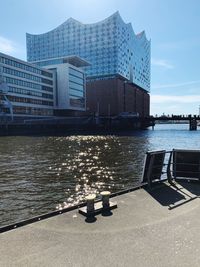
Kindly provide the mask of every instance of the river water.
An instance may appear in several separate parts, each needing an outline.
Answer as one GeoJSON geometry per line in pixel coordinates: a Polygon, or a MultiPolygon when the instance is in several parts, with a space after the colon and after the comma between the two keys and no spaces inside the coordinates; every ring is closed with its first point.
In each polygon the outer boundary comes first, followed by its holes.
{"type": "Polygon", "coordinates": [[[146,151],[151,150],[164,149],[169,150],[176,148],[200,149],[200,131],[188,131],[189,126],[184,124],[177,125],[173,124],[161,124],[155,126],[154,130],[150,129],[148,130],[123,133],[116,135],[109,135],[53,136],[34,136],[0,137],[0,153],[1,157],[0,164],[0,227],[5,225],[23,220],[44,213],[48,212],[81,202],[86,194],[93,192],[98,193],[103,190],[107,190],[114,192],[137,185],[142,174],[143,163],[146,151]]]}

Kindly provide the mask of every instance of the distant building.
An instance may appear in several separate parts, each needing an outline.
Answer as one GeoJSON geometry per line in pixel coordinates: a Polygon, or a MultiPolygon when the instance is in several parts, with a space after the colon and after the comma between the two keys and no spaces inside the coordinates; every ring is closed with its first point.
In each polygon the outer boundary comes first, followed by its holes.
{"type": "MultiPolygon", "coordinates": [[[[130,23],[125,24],[117,11],[111,16],[100,22],[91,24],[83,24],[71,18],[56,28],[49,32],[43,34],[35,35],[27,33],[27,60],[37,65],[53,69],[54,64],[57,69],[57,74],[59,77],[58,70],[62,73],[60,64],[63,64],[63,58],[69,58],[75,55],[82,59],[86,60],[91,64],[88,66],[77,66],[83,68],[87,75],[87,92],[86,96],[87,110],[89,112],[101,115],[116,115],[122,112],[138,112],[139,116],[144,117],[149,115],[150,70],[150,41],[147,40],[144,31],[138,34],[135,34],[130,23]]],[[[60,83],[58,86],[57,99],[62,98],[61,111],[64,106],[73,109],[70,103],[69,95],[62,95],[62,86],[64,89],[66,83],[60,83]]],[[[80,97],[78,101],[70,100],[79,110],[84,109],[82,106],[85,100],[85,94],[76,92],[80,97]]],[[[77,84],[75,89],[81,88],[77,84]]]]}
{"type": "Polygon", "coordinates": [[[50,64],[44,60],[47,60],[74,55],[76,55],[87,60],[92,65],[85,68],[85,70],[89,81],[96,80],[108,79],[116,77],[121,77],[137,85],[146,91],[150,91],[150,42],[146,38],[144,31],[138,34],[135,34],[130,23],[127,24],[123,21],[118,12],[116,12],[111,16],[100,22],[91,24],[83,24],[71,18],[53,30],[43,34],[37,34],[35,35],[27,33],[26,37],[27,41],[27,61],[37,63],[42,67],[50,64]]]}
{"type": "Polygon", "coordinates": [[[16,117],[40,117],[53,116],[54,102],[54,79],[54,75],[52,71],[46,70],[39,67],[26,62],[4,54],[0,52],[0,116],[6,115],[5,116],[9,115],[16,117]]]}

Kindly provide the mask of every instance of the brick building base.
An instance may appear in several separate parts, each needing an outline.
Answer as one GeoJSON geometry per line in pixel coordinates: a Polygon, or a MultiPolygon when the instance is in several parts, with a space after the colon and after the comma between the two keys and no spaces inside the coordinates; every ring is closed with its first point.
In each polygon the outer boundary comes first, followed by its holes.
{"type": "Polygon", "coordinates": [[[150,97],[147,91],[144,90],[138,86],[132,83],[128,83],[120,78],[112,78],[114,79],[92,81],[87,83],[86,87],[87,111],[91,113],[95,113],[101,116],[115,116],[123,112],[138,112],[141,117],[145,117],[149,116],[150,104],[150,97]]]}

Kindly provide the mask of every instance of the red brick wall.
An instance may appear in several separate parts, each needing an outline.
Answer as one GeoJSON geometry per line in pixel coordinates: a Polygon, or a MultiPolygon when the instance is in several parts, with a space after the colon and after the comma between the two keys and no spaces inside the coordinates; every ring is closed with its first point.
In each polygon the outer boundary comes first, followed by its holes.
{"type": "Polygon", "coordinates": [[[146,93],[144,95],[144,116],[146,117],[150,115],[150,95],[146,93]]]}
{"type": "Polygon", "coordinates": [[[107,116],[110,114],[111,116],[116,115],[123,111],[138,112],[142,118],[149,115],[149,94],[135,85],[127,83],[123,83],[125,82],[117,77],[116,79],[102,80],[95,81],[87,83],[86,90],[86,95],[87,103],[86,101],[87,110],[93,113],[98,111],[98,104],[99,106],[99,111],[100,115],[107,116]]]}
{"type": "Polygon", "coordinates": [[[135,111],[137,111],[136,106],[136,88],[129,84],[125,84],[124,87],[125,85],[125,111],[137,112],[135,111]]]}
{"type": "Polygon", "coordinates": [[[118,91],[117,82],[114,78],[109,80],[103,80],[87,83],[86,96],[86,102],[87,110],[91,111],[92,112],[98,112],[98,108],[99,110],[100,115],[108,116],[110,112],[110,115],[114,115],[118,114],[119,110],[117,109],[119,108],[118,101],[118,91]]]}

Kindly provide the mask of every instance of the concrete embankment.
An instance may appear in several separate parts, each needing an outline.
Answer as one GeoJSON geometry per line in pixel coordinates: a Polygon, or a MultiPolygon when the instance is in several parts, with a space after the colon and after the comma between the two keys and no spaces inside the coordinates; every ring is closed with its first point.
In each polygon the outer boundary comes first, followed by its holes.
{"type": "Polygon", "coordinates": [[[130,130],[134,130],[144,128],[149,125],[143,125],[139,119],[131,120],[128,119],[122,120],[106,118],[94,118],[88,117],[84,118],[84,117],[79,118],[75,117],[73,118],[54,119],[46,120],[34,120],[16,121],[5,123],[0,123],[0,136],[13,135],[20,135],[43,134],[49,134],[53,135],[69,133],[74,133],[83,131],[92,132],[111,131],[130,130]]]}
{"type": "Polygon", "coordinates": [[[84,216],[80,215],[77,210],[72,211],[34,223],[0,234],[0,266],[88,266],[118,266],[135,267],[188,266],[198,267],[200,260],[199,246],[200,234],[200,204],[199,200],[200,190],[200,184],[186,183],[180,183],[175,187],[165,183],[150,191],[144,188],[125,194],[118,196],[114,198],[118,205],[117,209],[113,210],[110,216],[97,215],[96,220],[92,223],[87,223],[84,216]]]}

